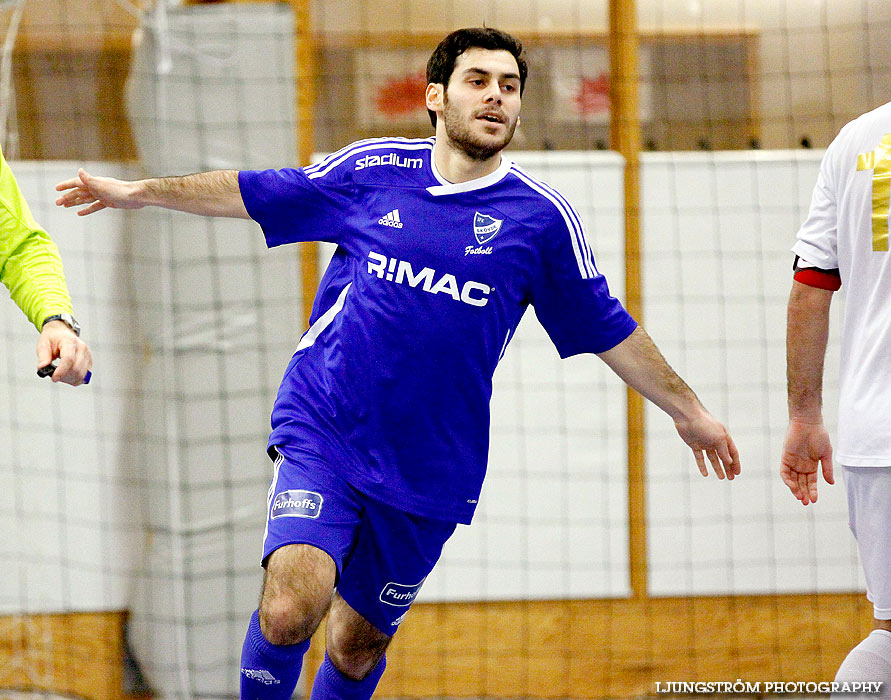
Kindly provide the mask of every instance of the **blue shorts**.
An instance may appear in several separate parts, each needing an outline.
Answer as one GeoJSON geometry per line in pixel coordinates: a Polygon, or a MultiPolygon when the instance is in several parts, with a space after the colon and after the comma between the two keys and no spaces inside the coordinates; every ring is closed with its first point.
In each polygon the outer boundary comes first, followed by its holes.
{"type": "Polygon", "coordinates": [[[290,544],[308,544],[327,552],[337,566],[337,591],[350,606],[378,629],[388,635],[394,634],[428,575],[441,555],[442,547],[455,530],[457,523],[411,515],[365,496],[337,475],[335,468],[320,457],[309,452],[288,450],[288,458],[279,452],[274,463],[274,473],[267,500],[267,520],[263,549],[263,564],[277,548],[290,544]]]}

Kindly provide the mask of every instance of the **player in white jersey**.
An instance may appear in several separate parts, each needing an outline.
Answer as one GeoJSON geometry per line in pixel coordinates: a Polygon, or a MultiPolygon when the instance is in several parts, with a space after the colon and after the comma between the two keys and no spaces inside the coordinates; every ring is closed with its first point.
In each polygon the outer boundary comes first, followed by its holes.
{"type": "Polygon", "coordinates": [[[846,294],[840,374],[838,445],[835,458],[842,468],[848,496],[850,526],[857,541],[867,583],[867,594],[874,607],[874,631],[849,654],[839,670],[837,680],[885,681],[884,697],[891,697],[891,554],[887,533],[891,527],[891,301],[891,254],[889,250],[889,192],[891,188],[891,102],[847,124],[826,151],[813,194],[809,215],[797,235],[794,281],[788,307],[787,343],[789,422],[782,458],[781,478],[803,505],[817,501],[819,469],[828,483],[833,484],[833,451],[822,418],[822,379],[832,293],[844,285],[846,294]]]}
{"type": "Polygon", "coordinates": [[[254,700],[283,700],[291,696],[310,637],[328,608],[327,655],[311,689],[313,700],[368,700],[383,672],[386,647],[457,523],[470,521],[485,471],[492,373],[524,312],[531,305],[562,356],[590,353],[602,358],[621,378],[672,416],[680,436],[692,449],[704,477],[708,460],[719,478],[739,474],[739,455],[725,427],[711,416],[614,297],[596,266],[578,215],[560,194],[501,157],[518,122],[526,68],[521,43],[503,32],[488,28],[457,30],[442,41],[428,62],[426,102],[437,133],[434,139],[375,139],[350,145],[319,164],[298,170],[219,172],[128,183],[86,174],[60,185],[62,206],[87,205],[80,213],[91,213],[107,206],[136,207],[150,204],[208,215],[254,218],[262,226],[268,245],[322,239],[339,245],[316,296],[311,323],[286,371],[273,412],[273,430],[268,447],[276,463],[269,498],[263,561],[266,571],[261,602],[250,623],[242,655],[242,696],[254,700]]]}

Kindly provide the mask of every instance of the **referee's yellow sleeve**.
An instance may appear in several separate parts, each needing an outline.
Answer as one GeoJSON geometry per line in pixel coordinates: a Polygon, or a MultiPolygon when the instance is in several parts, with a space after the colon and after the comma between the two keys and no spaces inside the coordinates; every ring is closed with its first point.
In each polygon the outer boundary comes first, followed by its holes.
{"type": "Polygon", "coordinates": [[[22,310],[39,331],[45,317],[61,313],[72,313],[72,306],[58,249],[47,233],[35,222],[28,206],[6,161],[0,152],[0,280],[9,290],[12,299],[22,310]]]}

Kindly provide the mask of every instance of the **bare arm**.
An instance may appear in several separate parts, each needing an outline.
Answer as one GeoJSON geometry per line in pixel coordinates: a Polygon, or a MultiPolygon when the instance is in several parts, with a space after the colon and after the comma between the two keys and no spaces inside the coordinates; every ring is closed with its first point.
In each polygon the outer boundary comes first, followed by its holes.
{"type": "Polygon", "coordinates": [[[630,336],[613,348],[598,356],[627,384],[663,410],[673,419],[679,435],[693,451],[700,471],[706,477],[708,473],[704,458],[707,457],[718,477],[723,479],[725,474],[732,480],[740,471],[739,457],[735,444],[724,426],[709,414],[690,387],[673,371],[646,332],[639,326],[630,336]]]}
{"type": "Polygon", "coordinates": [[[833,292],[794,281],[788,305],[787,320],[787,378],[788,404],[790,421],[785,440],[781,464],[781,478],[803,505],[817,501],[817,473],[821,464],[824,478],[830,484],[834,483],[832,465],[832,449],[822,416],[822,383],[829,324],[829,312],[833,292]]]}
{"type": "Polygon", "coordinates": [[[92,176],[81,168],[76,177],[58,184],[55,189],[64,193],[56,200],[56,204],[67,208],[82,206],[77,215],[83,216],[108,208],[136,209],[148,206],[156,206],[199,215],[250,219],[242,198],[236,170],[221,170],[174,177],[155,178],[133,181],[125,181],[112,178],[92,176]]]}

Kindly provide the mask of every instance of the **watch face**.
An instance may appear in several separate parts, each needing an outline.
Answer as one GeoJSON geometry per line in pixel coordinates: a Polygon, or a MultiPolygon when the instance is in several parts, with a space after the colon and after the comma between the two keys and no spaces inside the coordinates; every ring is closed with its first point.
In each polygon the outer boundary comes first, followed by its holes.
{"type": "Polygon", "coordinates": [[[66,324],[75,334],[79,336],[81,332],[81,326],[71,314],[66,313],[63,313],[48,317],[44,320],[43,325],[52,321],[60,321],[66,324]]]}

